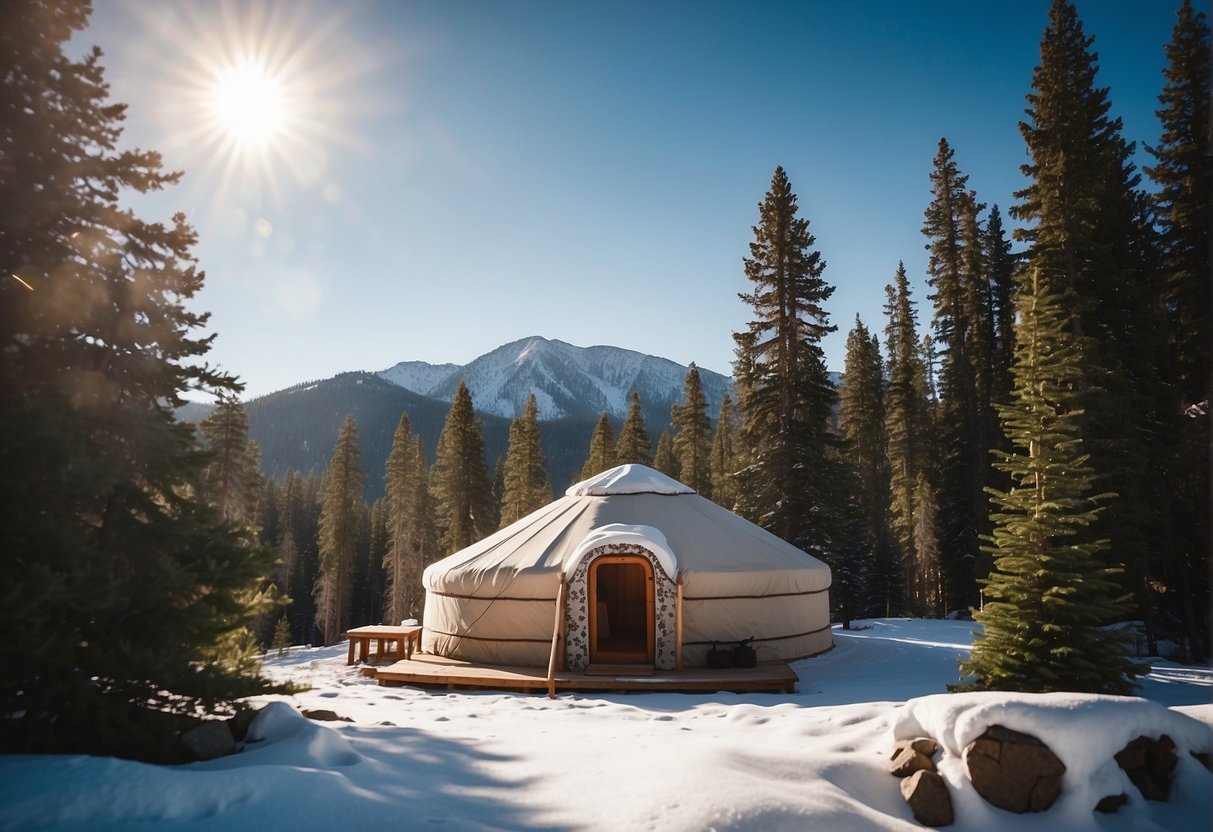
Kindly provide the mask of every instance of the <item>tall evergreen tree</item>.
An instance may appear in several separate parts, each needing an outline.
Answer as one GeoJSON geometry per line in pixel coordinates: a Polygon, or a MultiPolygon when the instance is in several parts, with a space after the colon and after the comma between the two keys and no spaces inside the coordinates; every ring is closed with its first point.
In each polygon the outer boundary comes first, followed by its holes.
{"type": "Polygon", "coordinates": [[[985,628],[964,668],[980,688],[1039,692],[1062,691],[1126,693],[1139,670],[1126,656],[1119,635],[1100,626],[1120,618],[1126,610],[1112,570],[1106,562],[1107,541],[1094,539],[1091,533],[1099,503],[1109,496],[1091,494],[1095,478],[1084,450],[1080,385],[1084,382],[1078,339],[1071,327],[1072,289],[1055,288],[1035,269],[1021,295],[1014,367],[1013,403],[999,408],[1003,425],[1014,446],[1013,453],[997,453],[997,466],[1011,475],[1010,491],[991,490],[995,527],[990,539],[995,566],[986,583],[987,602],[976,618],[985,628]]]}
{"type": "Polygon", "coordinates": [[[1210,102],[1213,95],[1210,79],[1210,30],[1204,14],[1195,11],[1188,0],[1183,0],[1167,51],[1168,63],[1164,70],[1165,83],[1157,113],[1163,129],[1158,145],[1147,148],[1158,164],[1145,170],[1158,187],[1154,200],[1162,236],[1161,292],[1168,319],[1176,381],[1184,407],[1210,399],[1210,285],[1211,253],[1210,234],[1213,229],[1213,153],[1210,149],[1211,137],[1210,102]]]}
{"type": "Polygon", "coordinates": [[[505,462],[504,485],[500,526],[505,526],[528,515],[551,502],[552,492],[541,448],[537,414],[537,403],[534,394],[528,394],[522,415],[515,417],[510,428],[508,450],[505,462]]]}
{"type": "Polygon", "coordinates": [[[357,502],[356,541],[351,581],[350,626],[360,626],[379,623],[384,620],[384,574],[382,568],[383,554],[381,549],[376,553],[373,549],[383,541],[377,541],[372,507],[363,499],[357,502]]]}
{"type": "Polygon", "coordinates": [[[960,173],[947,140],[941,138],[931,174],[932,200],[926,210],[923,231],[929,242],[928,283],[933,288],[935,344],[941,353],[939,426],[941,431],[940,506],[941,557],[948,605],[953,607],[976,603],[976,587],[972,566],[979,553],[979,534],[987,531],[985,503],[982,490],[986,484],[993,412],[990,406],[993,326],[989,284],[984,271],[983,239],[977,216],[982,207],[966,186],[968,177],[960,173]]]}
{"type": "Polygon", "coordinates": [[[944,584],[943,562],[939,539],[939,508],[934,489],[924,473],[920,471],[915,482],[912,511],[912,530],[915,567],[911,572],[914,581],[907,583],[907,590],[911,599],[912,608],[919,610],[930,616],[941,617],[946,611],[944,584]]]}
{"type": "Polygon", "coordinates": [[[739,295],[751,308],[753,316],[745,332],[734,336],[739,350],[742,432],[749,457],[747,466],[738,473],[738,506],[746,517],[806,551],[824,553],[838,533],[839,507],[830,477],[838,462],[830,454],[835,441],[829,425],[836,394],[824,364],[820,340],[832,330],[824,306],[834,289],[821,278],[826,264],[812,247],[815,242],[807,219],[798,216],[797,199],[781,166],[776,168],[767,194],[759,207],[760,218],[744,266],[754,290],[739,295]]]}
{"type": "Polygon", "coordinates": [[[628,413],[615,447],[615,465],[632,464],[652,465],[652,450],[651,441],[645,426],[639,393],[634,390],[631,395],[628,413]]]}
{"type": "MultiPolygon", "coordinates": [[[[921,583],[914,539],[914,518],[915,492],[919,474],[928,472],[932,456],[931,427],[927,376],[916,328],[917,319],[904,264],[899,263],[893,284],[886,287],[886,350],[888,354],[888,376],[885,405],[885,418],[889,475],[889,516],[897,564],[904,575],[904,587],[908,588],[921,583]]],[[[902,606],[921,615],[924,611],[913,607],[910,595],[905,594],[902,606]]]]}
{"type": "Polygon", "coordinates": [[[0,640],[0,711],[7,715],[3,749],[155,755],[153,736],[166,721],[147,718],[151,710],[194,714],[265,688],[246,661],[221,661],[217,651],[255,619],[246,598],[272,570],[272,558],[200,499],[204,458],[197,453],[192,428],[173,417],[187,389],[235,395],[239,382],[201,363],[214,335],[202,335],[208,316],[190,310],[205,281],[192,252],[197,236],[180,213],[167,223],[143,221],[136,213],[141,194],[174,185],[181,174],[164,171],[156,152],[119,149],[126,106],[111,102],[98,48],[75,61],[63,52],[74,33],[84,29],[90,9],[84,0],[23,1],[0,7],[0,250],[0,548],[6,556],[0,597],[0,631],[37,634],[36,643],[13,637],[0,640]]]}
{"type": "Polygon", "coordinates": [[[846,440],[844,455],[856,477],[855,496],[861,525],[860,552],[866,563],[867,603],[858,598],[854,609],[859,615],[888,616],[895,605],[893,598],[899,587],[888,515],[889,481],[884,398],[884,373],[878,340],[866,327],[857,314],[854,327],[848,335],[843,377],[839,389],[839,431],[846,440]]]}
{"type": "Polygon", "coordinates": [[[278,546],[282,558],[290,564],[288,590],[291,601],[287,609],[293,643],[312,644],[316,639],[314,590],[319,572],[319,552],[320,480],[312,473],[306,480],[296,471],[289,471],[281,492],[283,533],[278,546]]]}
{"type": "Polygon", "coordinates": [[[583,466],[580,476],[582,480],[592,477],[615,466],[615,439],[612,427],[607,413],[603,412],[592,433],[587,459],[583,466]]]}
{"type": "Polygon", "coordinates": [[[252,479],[248,456],[248,417],[238,399],[233,394],[218,397],[213,410],[202,422],[199,430],[213,459],[206,472],[206,493],[223,518],[234,523],[243,523],[251,520],[246,489],[248,479],[252,479]]]}
{"type": "Polygon", "coordinates": [[[660,472],[674,479],[679,479],[681,470],[679,460],[674,451],[674,442],[668,431],[663,431],[659,437],[653,463],[653,467],[660,472]]]}
{"type": "Polygon", "coordinates": [[[1170,463],[1155,479],[1166,483],[1171,506],[1165,526],[1154,539],[1163,562],[1157,571],[1167,604],[1181,623],[1181,652],[1190,660],[1208,656],[1208,559],[1212,544],[1209,519],[1210,397],[1213,390],[1209,355],[1213,352],[1210,324],[1211,229],[1213,225],[1213,126],[1210,122],[1210,31],[1205,17],[1184,0],[1166,52],[1165,82],[1157,113],[1163,130],[1157,146],[1147,148],[1158,164],[1145,170],[1158,187],[1153,201],[1162,238],[1159,289],[1167,338],[1163,377],[1172,387],[1166,433],[1173,451],[1156,456],[1170,463]]]}
{"type": "Polygon", "coordinates": [[[737,467],[735,446],[738,427],[731,396],[726,392],[722,398],[716,422],[716,428],[712,443],[711,456],[712,499],[720,505],[730,510],[734,508],[736,501],[736,493],[733,480],[733,474],[737,467]]]}
{"type": "Polygon", "coordinates": [[[1019,193],[1011,215],[1031,225],[1016,232],[1028,245],[1025,261],[1075,304],[1070,323],[1079,350],[1084,434],[1097,489],[1119,494],[1118,508],[1099,515],[1100,536],[1110,540],[1113,559],[1126,567],[1124,582],[1137,596],[1138,611],[1153,636],[1150,543],[1159,519],[1151,492],[1151,471],[1161,450],[1156,445],[1161,431],[1158,360],[1164,328],[1159,320],[1151,278],[1151,243],[1145,196],[1137,190],[1140,178],[1131,161],[1133,146],[1122,139],[1120,119],[1109,118],[1108,89],[1096,85],[1097,57],[1069,0],[1054,0],[1042,42],[1040,64],[1034,69],[1026,121],[1019,124],[1031,161],[1022,168],[1030,183],[1019,193]]]}
{"type": "Polygon", "coordinates": [[[386,577],[385,594],[385,620],[392,623],[419,616],[423,597],[421,577],[425,565],[434,560],[439,553],[433,522],[428,470],[422,438],[412,432],[407,414],[402,413],[385,467],[384,517],[388,542],[382,559],[386,577]]]}
{"type": "Polygon", "coordinates": [[[707,410],[707,401],[697,366],[692,362],[684,381],[682,403],[673,406],[671,426],[675,432],[673,440],[674,450],[678,458],[681,481],[707,498],[711,498],[711,459],[712,425],[707,410]]]}
{"type": "Polygon", "coordinates": [[[484,455],[483,432],[480,421],[475,415],[470,393],[461,379],[438,441],[436,460],[431,473],[431,484],[437,508],[436,515],[441,544],[448,554],[462,549],[483,538],[496,529],[496,512],[492,504],[489,479],[484,455]]]}
{"type": "Polygon", "coordinates": [[[318,537],[319,572],[313,593],[316,600],[315,618],[325,644],[336,644],[350,627],[355,555],[359,539],[363,505],[362,491],[366,477],[361,460],[361,448],[355,419],[349,413],[341,426],[334,451],[324,475],[318,537]]]}
{"type": "MultiPolygon", "coordinates": [[[[983,237],[982,248],[990,286],[993,327],[992,363],[993,369],[991,381],[993,401],[999,403],[1008,401],[1011,387],[1010,370],[1014,348],[1014,280],[1016,259],[1005,233],[998,205],[993,205],[989,212],[983,237]]],[[[1001,429],[997,436],[1001,439],[1001,429]]]]}
{"type": "Polygon", "coordinates": [[[259,535],[263,519],[263,515],[267,508],[263,501],[266,478],[262,471],[262,457],[259,443],[250,439],[246,444],[243,456],[243,480],[242,507],[247,524],[259,535]]]}

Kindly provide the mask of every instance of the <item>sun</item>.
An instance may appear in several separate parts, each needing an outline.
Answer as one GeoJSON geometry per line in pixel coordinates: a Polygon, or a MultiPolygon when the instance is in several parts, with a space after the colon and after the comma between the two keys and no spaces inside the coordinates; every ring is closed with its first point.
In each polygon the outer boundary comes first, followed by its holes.
{"type": "Polygon", "coordinates": [[[323,0],[217,0],[206,3],[141,3],[140,19],[148,32],[137,52],[147,76],[145,85],[164,135],[160,147],[209,200],[212,215],[228,217],[232,205],[255,204],[267,198],[282,204],[305,189],[323,189],[334,176],[340,149],[366,147],[363,138],[352,127],[362,115],[379,111],[378,89],[371,81],[395,59],[393,49],[368,48],[348,23],[350,14],[323,0]]]}
{"type": "Polygon", "coordinates": [[[289,116],[284,85],[263,65],[250,61],[243,61],[222,69],[217,73],[211,90],[209,104],[210,114],[220,132],[239,150],[264,151],[272,148],[285,132],[289,116]]]}

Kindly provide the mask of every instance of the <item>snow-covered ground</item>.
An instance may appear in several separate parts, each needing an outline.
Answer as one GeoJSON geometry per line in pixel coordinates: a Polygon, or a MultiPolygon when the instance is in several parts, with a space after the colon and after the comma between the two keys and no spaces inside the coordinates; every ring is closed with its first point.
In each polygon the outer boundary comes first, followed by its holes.
{"type": "Polygon", "coordinates": [[[835,650],[793,666],[802,680],[797,694],[663,694],[527,696],[487,692],[435,692],[379,686],[345,665],[345,647],[294,650],[267,659],[267,675],[313,686],[295,698],[270,697],[241,754],[205,763],[165,768],[111,759],[61,756],[0,758],[0,829],[158,830],[465,829],[639,830],[920,830],[886,766],[894,738],[932,732],[946,749],[939,769],[952,788],[958,828],[1000,832],[1048,829],[1208,831],[1212,823],[1213,779],[1187,752],[1213,747],[1213,669],[1156,661],[1136,700],[1062,695],[1031,697],[985,694],[941,696],[970,645],[972,622],[876,619],[849,633],[835,629],[835,650]],[[994,721],[1042,736],[1067,763],[1063,795],[1046,816],[1011,814],[986,805],[966,784],[958,750],[994,721]],[[1146,803],[1109,756],[1142,733],[1168,733],[1176,741],[1180,758],[1170,803],[1146,803]],[[1114,816],[1089,812],[1091,800],[1123,790],[1131,801],[1114,816]],[[298,708],[331,709],[353,722],[313,722],[298,715],[298,708]]]}

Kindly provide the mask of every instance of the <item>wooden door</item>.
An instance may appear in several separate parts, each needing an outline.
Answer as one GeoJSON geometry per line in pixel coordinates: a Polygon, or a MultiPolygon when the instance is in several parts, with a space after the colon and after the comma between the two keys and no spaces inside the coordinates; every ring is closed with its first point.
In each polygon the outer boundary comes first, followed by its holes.
{"type": "Polygon", "coordinates": [[[589,572],[589,596],[591,600],[589,620],[590,664],[654,664],[655,630],[654,577],[651,563],[644,557],[632,555],[598,557],[591,565],[589,572]]]}

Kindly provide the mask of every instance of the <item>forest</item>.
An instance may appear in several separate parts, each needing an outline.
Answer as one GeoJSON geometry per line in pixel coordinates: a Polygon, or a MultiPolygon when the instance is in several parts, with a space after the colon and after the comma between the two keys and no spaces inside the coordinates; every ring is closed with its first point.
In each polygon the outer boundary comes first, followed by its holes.
{"type": "MultiPolygon", "coordinates": [[[[964,670],[973,687],[1128,692],[1137,671],[1112,623],[1140,619],[1152,654],[1165,642],[1182,661],[1209,656],[1210,134],[1209,27],[1188,0],[1180,6],[1159,88],[1158,135],[1141,164],[1110,113],[1115,90],[1100,86],[1094,41],[1067,0],[1054,0],[1019,128],[1027,151],[1026,184],[1004,212],[968,187],[961,149],[941,137],[923,197],[922,235],[929,252],[926,297],[914,298],[904,266],[890,268],[883,321],[851,320],[841,384],[832,383],[819,342],[831,330],[827,268],[785,170],[774,168],[737,281],[751,321],[734,334],[733,394],[711,415],[693,364],[667,433],[650,437],[637,394],[618,436],[604,413],[584,454],[583,477],[625,462],[650,464],[831,565],[836,621],[873,616],[974,617],[985,627],[964,670]]],[[[0,647],[2,709],[54,732],[11,729],[5,747],[107,748],[149,708],[211,707],[264,688],[254,659],[265,647],[338,641],[349,626],[421,616],[421,570],[552,500],[533,399],[510,425],[505,456],[490,468],[470,393],[460,385],[432,451],[402,416],[387,453],[381,498],[367,504],[358,423],[347,416],[324,475],[264,477],[236,378],[206,366],[205,316],[188,309],[204,278],[191,252],[197,236],[182,214],[168,224],[141,221],[117,194],[175,184],[152,151],[116,152],[124,107],[109,102],[98,51],[70,61],[60,47],[87,19],[87,5],[66,2],[52,19],[6,13],[4,35],[6,160],[0,183],[0,261],[19,280],[3,282],[0,422],[5,552],[4,632],[39,632],[36,650],[7,638],[0,647]],[[173,417],[187,389],[211,391],[219,403],[197,431],[173,417]]]]}

